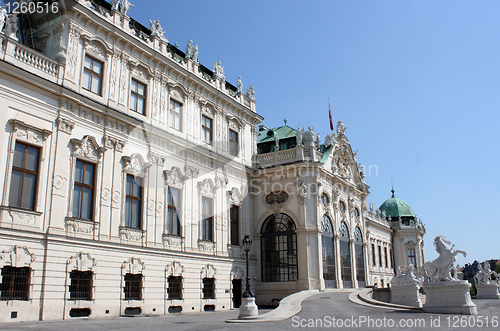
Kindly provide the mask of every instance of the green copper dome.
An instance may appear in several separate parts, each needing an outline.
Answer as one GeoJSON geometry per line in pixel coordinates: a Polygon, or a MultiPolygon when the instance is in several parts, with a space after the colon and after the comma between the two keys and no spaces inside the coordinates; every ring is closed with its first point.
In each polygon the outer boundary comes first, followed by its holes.
{"type": "Polygon", "coordinates": [[[395,197],[395,191],[391,189],[392,197],[384,202],[379,208],[381,212],[384,211],[386,212],[386,217],[396,218],[400,216],[414,217],[415,215],[410,206],[404,201],[395,197]]]}

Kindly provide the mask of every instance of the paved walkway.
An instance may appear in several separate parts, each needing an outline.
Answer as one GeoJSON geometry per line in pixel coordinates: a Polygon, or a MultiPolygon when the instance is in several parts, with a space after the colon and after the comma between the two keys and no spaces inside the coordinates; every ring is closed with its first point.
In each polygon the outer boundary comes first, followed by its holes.
{"type": "Polygon", "coordinates": [[[0,330],[34,330],[45,331],[62,330],[66,331],[81,330],[87,331],[102,330],[110,331],[117,330],[143,331],[176,330],[276,330],[282,329],[291,330],[312,327],[316,329],[361,330],[500,330],[500,325],[493,327],[491,322],[495,320],[500,323],[500,300],[472,300],[477,306],[479,314],[472,316],[433,314],[427,314],[421,312],[379,308],[375,306],[360,305],[348,299],[349,292],[320,292],[305,299],[302,303],[302,310],[292,317],[281,321],[249,323],[226,323],[225,320],[237,318],[239,311],[174,314],[153,317],[128,317],[77,319],[73,320],[14,323],[0,323],[0,330]],[[477,327],[482,321],[483,327],[477,327]],[[486,328],[486,317],[489,321],[486,328]]]}

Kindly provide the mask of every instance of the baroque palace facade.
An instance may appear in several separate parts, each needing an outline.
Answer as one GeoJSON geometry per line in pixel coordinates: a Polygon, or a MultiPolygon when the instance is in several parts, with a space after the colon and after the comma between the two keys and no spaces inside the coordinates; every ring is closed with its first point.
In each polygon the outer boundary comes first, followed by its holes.
{"type": "Polygon", "coordinates": [[[184,53],[166,40],[159,21],[151,22],[149,30],[128,16],[129,1],[73,0],[46,2],[57,5],[57,13],[8,14],[0,26],[0,120],[6,129],[1,138],[0,170],[3,174],[0,213],[0,306],[0,322],[144,314],[235,309],[241,302],[245,262],[241,241],[246,234],[253,239],[250,261],[250,276],[257,302],[267,302],[304,289],[386,286],[399,266],[423,266],[423,227],[409,206],[393,196],[378,209],[367,205],[368,187],[341,124],[322,144],[311,129],[307,132],[286,127],[271,129],[258,125],[264,118],[256,113],[253,85],[244,92],[240,78],[236,87],[226,81],[220,61],[210,70],[198,62],[198,47],[189,43],[184,53]]]}

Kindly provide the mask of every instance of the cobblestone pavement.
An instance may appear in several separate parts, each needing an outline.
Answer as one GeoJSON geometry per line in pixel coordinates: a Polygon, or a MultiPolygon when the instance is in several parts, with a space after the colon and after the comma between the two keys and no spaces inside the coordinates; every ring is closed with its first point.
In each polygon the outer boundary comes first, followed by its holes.
{"type": "Polygon", "coordinates": [[[277,322],[241,323],[224,323],[228,319],[234,319],[238,316],[238,311],[222,312],[213,312],[190,314],[175,314],[150,317],[126,317],[104,318],[15,323],[0,323],[0,330],[35,330],[43,331],[62,330],[67,331],[82,330],[86,331],[103,330],[109,331],[116,330],[144,331],[177,330],[290,330],[307,328],[320,329],[353,330],[494,330],[500,330],[500,300],[473,300],[478,309],[478,315],[470,316],[438,314],[428,314],[417,312],[398,311],[387,309],[368,307],[355,304],[348,300],[348,293],[333,293],[324,292],[313,296],[305,300],[302,305],[303,309],[295,316],[286,320],[277,322]]]}

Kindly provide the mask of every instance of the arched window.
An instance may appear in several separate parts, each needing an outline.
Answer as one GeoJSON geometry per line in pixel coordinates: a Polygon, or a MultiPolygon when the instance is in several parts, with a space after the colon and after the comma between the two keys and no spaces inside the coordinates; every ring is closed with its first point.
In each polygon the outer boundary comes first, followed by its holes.
{"type": "Polygon", "coordinates": [[[351,255],[349,239],[349,234],[347,226],[343,221],[340,226],[340,242],[341,264],[341,274],[343,282],[344,288],[352,288],[351,264],[351,255]]]}
{"type": "Polygon", "coordinates": [[[335,288],[335,254],[334,237],[332,224],[330,218],[325,214],[322,219],[322,246],[323,268],[323,278],[325,282],[325,288],[335,288]]]}
{"type": "Polygon", "coordinates": [[[274,282],[295,281],[298,279],[297,246],[296,229],[295,224],[291,218],[285,214],[270,215],[265,221],[262,227],[261,234],[261,256],[262,282],[274,282]]]}
{"type": "Polygon", "coordinates": [[[354,232],[355,242],[355,248],[356,266],[358,287],[363,288],[361,287],[365,287],[365,273],[364,262],[363,241],[362,236],[359,227],[356,227],[355,234],[354,232]]]}

